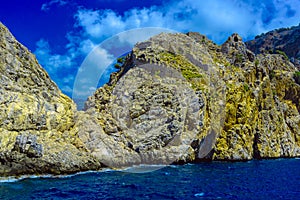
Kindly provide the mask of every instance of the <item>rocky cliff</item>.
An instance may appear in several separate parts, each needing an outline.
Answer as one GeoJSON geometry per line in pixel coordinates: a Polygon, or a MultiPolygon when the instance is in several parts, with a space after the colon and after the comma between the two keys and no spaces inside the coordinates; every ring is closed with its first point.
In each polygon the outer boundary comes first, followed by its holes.
{"type": "Polygon", "coordinates": [[[247,47],[252,51],[257,54],[264,52],[273,53],[280,53],[287,56],[294,65],[300,70],[300,23],[298,26],[294,26],[290,28],[282,28],[270,31],[271,32],[264,33],[258,36],[256,36],[254,40],[248,41],[246,43],[247,47]]]}
{"type": "Polygon", "coordinates": [[[17,42],[8,30],[0,22],[0,176],[49,173],[55,174],[68,173],[84,170],[99,168],[99,163],[84,150],[83,145],[77,135],[77,131],[74,128],[76,113],[76,107],[72,100],[63,94],[38,63],[34,55],[29,52],[24,46],[17,42]]]}
{"type": "MultiPolygon", "coordinates": [[[[219,46],[198,33],[185,34],[161,34],[136,45],[131,54],[127,56],[126,62],[118,73],[112,75],[109,83],[96,91],[86,104],[86,109],[90,112],[96,113],[98,122],[107,136],[114,139],[128,154],[113,152],[110,157],[122,157],[122,164],[126,165],[149,162],[151,163],[188,162],[206,159],[213,160],[246,160],[257,158],[294,157],[300,155],[300,133],[299,98],[300,87],[293,78],[296,71],[296,67],[281,55],[275,54],[264,54],[256,55],[248,50],[239,35],[233,33],[223,45],[219,46]]],[[[99,158],[104,157],[99,150],[99,158]]]]}
{"type": "Polygon", "coordinates": [[[73,101],[63,95],[44,70],[40,67],[35,58],[25,47],[18,43],[5,27],[0,23],[0,111],[0,176],[47,173],[60,174],[86,170],[94,170],[104,166],[114,168],[139,164],[162,164],[195,162],[203,160],[246,160],[257,158],[300,157],[300,120],[299,109],[300,87],[295,78],[298,69],[282,55],[265,53],[257,55],[248,50],[238,34],[234,34],[220,47],[199,33],[177,34],[159,34],[146,41],[136,44],[131,53],[125,57],[125,61],[118,72],[112,74],[109,82],[95,92],[93,96],[89,97],[85,105],[85,111],[77,111],[73,101]]]}

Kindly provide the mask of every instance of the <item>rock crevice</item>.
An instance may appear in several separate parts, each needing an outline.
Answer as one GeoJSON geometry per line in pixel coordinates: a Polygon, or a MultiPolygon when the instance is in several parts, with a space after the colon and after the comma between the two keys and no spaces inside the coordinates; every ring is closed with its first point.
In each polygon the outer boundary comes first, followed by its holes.
{"type": "Polygon", "coordinates": [[[33,55],[13,37],[6,27],[0,24],[0,176],[31,174],[65,174],[88,170],[97,170],[104,166],[114,168],[143,164],[165,164],[195,162],[203,160],[229,160],[234,161],[258,158],[300,157],[300,121],[299,110],[300,86],[296,79],[297,69],[281,54],[271,54],[264,52],[256,55],[249,50],[238,34],[231,35],[225,43],[219,46],[200,34],[192,32],[185,34],[159,34],[146,41],[136,44],[131,53],[127,55],[122,66],[118,66],[119,71],[112,74],[109,82],[97,90],[86,102],[84,111],[77,111],[75,103],[61,92],[38,63],[33,55]]]}

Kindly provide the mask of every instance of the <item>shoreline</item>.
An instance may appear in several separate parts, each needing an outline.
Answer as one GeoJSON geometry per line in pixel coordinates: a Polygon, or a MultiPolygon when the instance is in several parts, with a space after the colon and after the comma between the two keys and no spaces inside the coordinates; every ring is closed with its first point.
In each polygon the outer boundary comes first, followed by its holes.
{"type": "Polygon", "coordinates": [[[262,159],[256,159],[240,161],[225,161],[215,160],[208,162],[206,161],[202,162],[198,162],[188,163],[177,165],[179,164],[162,165],[156,164],[158,165],[151,165],[145,164],[135,165],[118,169],[107,168],[103,168],[99,170],[91,170],[78,172],[69,174],[59,175],[48,174],[40,175],[22,175],[18,177],[13,176],[5,177],[0,177],[0,184],[3,183],[12,183],[21,181],[27,179],[61,179],[68,178],[80,175],[96,173],[114,172],[133,173],[141,174],[142,173],[150,173],[157,170],[167,167],[175,168],[178,166],[190,165],[194,165],[206,163],[242,163],[258,161],[274,161],[287,160],[291,159],[300,160],[300,157],[289,157],[291,158],[283,157],[285,158],[280,157],[282,158],[262,159]]]}

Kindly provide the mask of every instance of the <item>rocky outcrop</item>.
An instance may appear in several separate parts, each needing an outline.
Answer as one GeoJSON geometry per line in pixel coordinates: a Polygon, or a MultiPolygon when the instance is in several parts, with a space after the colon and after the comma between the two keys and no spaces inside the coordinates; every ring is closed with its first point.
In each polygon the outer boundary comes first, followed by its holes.
{"type": "MultiPolygon", "coordinates": [[[[137,44],[118,73],[112,74],[110,82],[91,96],[86,104],[86,110],[96,113],[98,122],[107,136],[135,155],[128,158],[124,155],[112,153],[110,157],[121,157],[123,164],[187,162],[205,159],[214,160],[246,160],[257,158],[295,157],[300,155],[299,136],[299,86],[293,78],[296,68],[281,55],[268,54],[254,55],[245,45],[239,35],[234,34],[221,46],[216,45],[205,37],[196,33],[186,34],[161,34],[152,38],[148,41],[137,44]],[[193,116],[190,111],[188,121],[180,120],[185,116],[175,111],[174,107],[182,110],[188,109],[179,104],[178,98],[186,104],[185,100],[179,91],[187,91],[187,87],[189,92],[184,95],[194,102],[199,101],[192,106],[193,116]],[[162,113],[166,102],[171,113],[159,114],[157,119],[152,113],[162,113]],[[183,86],[177,82],[178,80],[186,82],[183,86]],[[185,127],[192,127],[189,133],[185,127]],[[172,131],[167,127],[174,127],[172,131]]],[[[97,155],[100,160],[103,156],[101,152],[97,155]]]]}
{"type": "MultiPolygon", "coordinates": [[[[124,65],[118,73],[113,75],[109,83],[95,92],[95,96],[90,97],[86,105],[87,112],[96,112],[98,122],[106,134],[129,152],[129,158],[122,153],[116,155],[114,151],[110,157],[121,157],[123,165],[140,164],[166,164],[182,162],[191,162],[197,159],[206,157],[212,149],[220,129],[221,120],[219,113],[223,111],[219,102],[224,103],[223,95],[218,76],[213,70],[218,70],[205,46],[196,42],[193,38],[183,34],[161,34],[148,41],[137,44],[133,50],[132,54],[128,56],[124,65]]],[[[103,156],[99,151],[98,157],[101,161],[103,156]]]]}
{"type": "Polygon", "coordinates": [[[146,41],[136,44],[131,53],[127,55],[122,66],[118,66],[119,71],[111,74],[110,81],[98,90],[87,100],[84,111],[77,111],[74,103],[58,89],[30,52],[15,39],[1,23],[0,26],[0,176],[30,174],[64,174],[87,170],[96,170],[102,167],[116,168],[141,164],[162,164],[196,162],[203,160],[246,160],[257,158],[300,157],[300,110],[299,99],[300,89],[297,68],[282,55],[265,53],[256,55],[249,50],[238,34],[234,34],[220,47],[199,33],[175,34],[159,34],[146,41]]]}
{"type": "Polygon", "coordinates": [[[300,23],[298,26],[294,26],[290,28],[282,28],[270,31],[271,32],[264,33],[258,36],[256,36],[254,40],[248,41],[246,43],[247,47],[256,54],[258,54],[264,52],[273,53],[277,53],[285,55],[287,59],[291,59],[290,60],[300,71],[300,23]]]}
{"type": "MultiPolygon", "coordinates": [[[[293,157],[299,156],[299,130],[295,127],[299,127],[299,85],[295,83],[293,78],[296,68],[281,55],[267,54],[256,55],[255,60],[252,59],[253,55],[246,57],[243,50],[239,53],[244,55],[243,59],[239,59],[239,67],[233,65],[231,53],[225,54],[226,58],[230,63],[229,68],[229,73],[225,73],[225,80],[227,88],[226,99],[227,99],[226,108],[226,120],[221,135],[217,140],[214,157],[215,159],[238,160],[258,158],[293,157]],[[293,95],[289,95],[292,90],[293,95]]],[[[239,51],[237,47],[233,47],[229,52],[234,52],[239,51]]],[[[227,42],[232,42],[231,37],[227,42]]]]}
{"type": "Polygon", "coordinates": [[[84,170],[92,169],[96,169],[100,167],[99,162],[89,155],[82,145],[77,132],[74,128],[76,112],[76,106],[70,99],[61,92],[38,63],[35,57],[24,46],[17,42],[8,30],[0,22],[0,176],[16,175],[42,173],[51,173],[55,174],[68,173],[84,170]]]}

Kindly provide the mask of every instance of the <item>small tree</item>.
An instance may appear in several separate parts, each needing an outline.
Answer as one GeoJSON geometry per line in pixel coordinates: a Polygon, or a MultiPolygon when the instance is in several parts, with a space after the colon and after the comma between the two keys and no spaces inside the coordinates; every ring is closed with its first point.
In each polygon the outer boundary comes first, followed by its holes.
{"type": "Polygon", "coordinates": [[[294,73],[294,79],[297,84],[300,84],[300,71],[298,71],[294,73]]]}
{"type": "Polygon", "coordinates": [[[276,50],[276,53],[281,55],[286,59],[284,60],[289,60],[289,59],[285,52],[278,50],[276,50]]]}
{"type": "Polygon", "coordinates": [[[113,66],[117,69],[120,69],[124,63],[125,61],[125,57],[119,57],[118,59],[117,57],[117,63],[113,66]]]}

